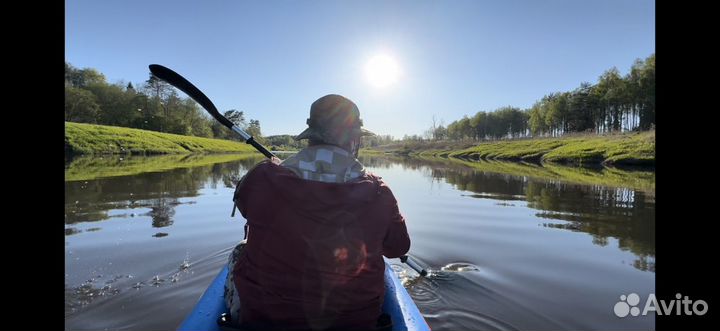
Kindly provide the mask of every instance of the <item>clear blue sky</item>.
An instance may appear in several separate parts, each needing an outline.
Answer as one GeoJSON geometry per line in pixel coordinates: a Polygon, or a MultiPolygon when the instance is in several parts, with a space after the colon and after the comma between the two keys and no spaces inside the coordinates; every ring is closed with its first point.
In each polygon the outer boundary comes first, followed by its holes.
{"type": "Polygon", "coordinates": [[[433,116],[447,123],[478,111],[491,111],[506,105],[527,108],[547,93],[572,90],[584,82],[595,83],[599,75],[614,65],[625,75],[636,58],[644,58],[655,52],[655,2],[651,0],[600,0],[396,1],[202,1],[66,0],[65,54],[67,62],[78,68],[95,68],[105,75],[111,84],[122,81],[140,85],[149,77],[148,64],[158,63],[177,71],[205,92],[221,111],[236,109],[245,111],[248,118],[260,120],[264,135],[297,134],[304,129],[311,102],[330,92],[347,96],[358,104],[366,128],[380,134],[390,134],[400,139],[404,134],[420,134],[431,125],[433,116]],[[380,52],[395,58],[401,73],[396,82],[383,89],[370,85],[364,71],[367,61],[380,52]]]}

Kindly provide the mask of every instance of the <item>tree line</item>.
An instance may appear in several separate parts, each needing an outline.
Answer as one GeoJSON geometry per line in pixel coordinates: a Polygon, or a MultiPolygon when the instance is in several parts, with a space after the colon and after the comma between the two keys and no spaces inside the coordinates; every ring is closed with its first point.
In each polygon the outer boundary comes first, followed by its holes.
{"type": "MultiPolygon", "coordinates": [[[[136,88],[132,83],[123,83],[109,84],[103,74],[92,68],[79,69],[66,62],[65,67],[65,121],[107,125],[142,129],[184,135],[223,139],[240,140],[235,134],[210,117],[190,98],[181,98],[174,87],[150,74],[142,86],[136,88]]],[[[258,140],[263,141],[259,120],[246,119],[243,111],[232,109],[224,112],[224,116],[237,125],[244,129],[258,140]]]]}
{"type": "Polygon", "coordinates": [[[422,135],[407,136],[402,140],[489,140],[552,136],[555,137],[570,133],[585,132],[599,134],[611,132],[651,130],[655,125],[655,53],[642,60],[637,58],[627,75],[622,76],[616,67],[603,72],[595,85],[585,82],[572,91],[552,93],[544,96],[529,109],[522,109],[515,107],[503,107],[489,112],[481,111],[470,117],[466,116],[447,125],[437,124],[434,117],[432,126],[422,135]]]}
{"type": "MultiPolygon", "coordinates": [[[[492,140],[537,137],[560,136],[570,133],[585,132],[599,134],[611,132],[648,130],[655,127],[655,53],[642,60],[637,58],[627,74],[622,76],[616,67],[603,72],[595,85],[585,82],[572,91],[551,93],[544,96],[527,109],[509,106],[490,111],[480,111],[472,116],[465,116],[446,125],[433,118],[432,126],[421,135],[403,136],[403,141],[448,140],[492,140]]],[[[150,74],[148,79],[138,89],[130,83],[109,84],[101,73],[91,68],[78,69],[65,62],[65,121],[100,124],[135,128],[186,135],[237,140],[237,136],[210,117],[190,98],[181,98],[175,88],[150,74]]],[[[263,138],[259,121],[245,118],[243,111],[232,109],[224,112],[225,117],[244,129],[262,143],[283,147],[302,148],[305,144],[293,140],[291,136],[281,135],[263,138]]],[[[370,147],[392,143],[395,139],[388,135],[364,138],[363,145],[370,147]]]]}

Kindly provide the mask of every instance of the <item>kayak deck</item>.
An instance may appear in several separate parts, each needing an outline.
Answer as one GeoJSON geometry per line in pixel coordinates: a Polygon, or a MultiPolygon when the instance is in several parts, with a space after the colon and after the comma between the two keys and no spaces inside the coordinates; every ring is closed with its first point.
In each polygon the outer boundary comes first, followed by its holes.
{"type": "MultiPolygon", "coordinates": [[[[385,266],[385,282],[386,290],[382,310],[392,318],[392,330],[422,331],[430,329],[414,302],[390,266],[386,261],[385,266]]],[[[224,299],[224,286],[228,271],[227,265],[223,268],[210,285],[191,312],[180,326],[178,331],[194,331],[198,330],[215,331],[221,331],[217,321],[218,317],[226,311],[224,299]]]]}

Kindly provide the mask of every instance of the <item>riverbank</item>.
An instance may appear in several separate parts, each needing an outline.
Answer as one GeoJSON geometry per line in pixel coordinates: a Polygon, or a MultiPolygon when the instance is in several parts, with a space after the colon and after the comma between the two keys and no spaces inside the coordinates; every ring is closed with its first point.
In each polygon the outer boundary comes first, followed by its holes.
{"type": "Polygon", "coordinates": [[[604,135],[590,135],[555,138],[540,138],[479,143],[467,142],[449,142],[401,143],[373,148],[378,151],[404,155],[412,155],[426,157],[430,156],[474,161],[485,160],[516,161],[538,163],[551,163],[568,165],[591,166],[604,165],[608,166],[631,167],[635,166],[654,167],[655,163],[655,131],[604,135]]]}
{"type": "Polygon", "coordinates": [[[172,134],[129,128],[69,122],[65,122],[65,156],[88,155],[117,154],[150,155],[157,154],[219,153],[247,153],[256,152],[252,146],[243,143],[225,140],[205,138],[172,134]]]}
{"type": "Polygon", "coordinates": [[[262,155],[250,153],[225,153],[223,154],[168,154],[148,156],[123,156],[117,155],[95,156],[81,156],[73,158],[65,167],[65,181],[84,181],[104,178],[136,175],[151,172],[161,172],[181,168],[192,168],[228,162],[239,161],[251,166],[263,159],[262,155]]]}
{"type": "Polygon", "coordinates": [[[638,170],[628,171],[612,167],[600,167],[596,168],[580,167],[572,167],[548,163],[541,165],[523,162],[489,161],[482,160],[478,161],[470,161],[454,158],[418,157],[423,161],[427,162],[437,168],[446,167],[453,167],[453,169],[464,168],[479,171],[523,177],[529,177],[550,182],[561,182],[572,184],[603,186],[622,188],[629,188],[645,192],[654,196],[655,188],[655,172],[638,170]]]}

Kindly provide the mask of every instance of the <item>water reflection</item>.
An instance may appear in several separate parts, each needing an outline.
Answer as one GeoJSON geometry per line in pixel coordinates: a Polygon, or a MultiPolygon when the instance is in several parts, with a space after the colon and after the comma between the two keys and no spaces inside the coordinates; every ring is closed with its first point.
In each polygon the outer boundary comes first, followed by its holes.
{"type": "Polygon", "coordinates": [[[173,224],[172,218],[175,213],[174,206],[180,204],[176,199],[172,198],[164,199],[166,198],[161,198],[152,202],[151,210],[148,214],[152,219],[152,227],[159,228],[169,226],[173,224]]]}
{"type": "Polygon", "coordinates": [[[403,169],[419,171],[435,179],[441,179],[446,177],[447,171],[464,173],[475,172],[491,173],[504,178],[517,177],[529,177],[551,181],[565,182],[579,184],[629,188],[655,192],[655,171],[630,171],[607,167],[583,168],[561,166],[549,164],[541,165],[531,163],[494,161],[468,161],[457,159],[453,159],[414,157],[403,157],[391,155],[386,155],[379,157],[361,155],[360,160],[369,167],[388,168],[397,163],[401,163],[403,169]]]}
{"type": "MultiPolygon", "coordinates": [[[[542,225],[549,228],[584,232],[593,235],[593,243],[603,246],[608,244],[608,238],[617,238],[620,249],[633,252],[639,258],[634,264],[643,270],[654,271],[655,237],[655,209],[654,184],[645,183],[637,184],[637,178],[630,172],[624,175],[639,187],[646,189],[597,185],[583,185],[545,177],[523,176],[480,170],[479,166],[443,160],[385,156],[381,157],[361,156],[359,160],[368,167],[386,168],[399,163],[403,169],[416,170],[434,182],[444,181],[461,190],[473,192],[472,197],[508,201],[527,201],[527,206],[539,210],[536,216],[549,220],[542,225]]],[[[186,168],[178,168],[161,172],[147,172],[134,175],[65,182],[65,225],[100,221],[115,217],[139,216],[150,216],[154,229],[172,226],[176,206],[195,203],[189,199],[196,196],[208,180],[211,188],[224,187],[233,188],[240,177],[241,172],[262,160],[259,155],[227,162],[186,168]],[[124,214],[112,214],[112,210],[125,210],[124,214]]],[[[152,158],[135,157],[119,161],[108,158],[92,161],[88,159],[75,160],[67,169],[79,169],[92,165],[93,169],[90,173],[108,173],[112,171],[96,169],[106,167],[117,167],[120,161],[135,169],[151,169],[161,164],[179,162],[204,163],[202,158],[173,156],[152,158]]],[[[65,231],[67,236],[83,233],[79,228],[68,226],[65,231]]],[[[527,172],[538,172],[538,165],[527,165],[527,172]]],[[[513,203],[501,202],[496,205],[511,207],[513,203]]],[[[570,172],[572,167],[561,171],[570,172]]],[[[579,173],[588,169],[578,169],[579,173]]],[[[155,237],[163,237],[162,232],[155,237]]],[[[499,167],[497,162],[492,167],[499,167]]]]}
{"type": "MultiPolygon", "coordinates": [[[[209,157],[209,161],[197,156],[181,158],[177,156],[143,157],[133,157],[120,161],[107,157],[100,160],[82,158],[65,167],[76,172],[73,176],[77,178],[82,173],[79,169],[88,169],[88,173],[103,174],[108,177],[83,180],[69,180],[65,182],[65,224],[69,225],[86,222],[96,222],[114,218],[124,218],[140,216],[150,216],[153,228],[164,228],[172,225],[176,206],[195,203],[190,198],[198,196],[199,192],[209,181],[210,188],[217,188],[218,184],[224,187],[233,187],[241,173],[261,160],[261,156],[240,157],[232,156],[221,156],[233,162],[216,163],[204,166],[178,167],[178,165],[197,164],[218,161],[216,157],[209,157]],[[121,166],[122,170],[112,169],[118,166],[118,162],[128,166],[121,166]],[[130,168],[134,172],[130,175],[116,175],[128,173],[130,168]],[[121,214],[111,214],[115,210],[125,212],[121,214]],[[160,168],[164,169],[169,167],[172,169],[156,172],[160,168]]],[[[75,227],[66,227],[66,235],[73,235],[83,232],[75,227]]],[[[167,236],[160,233],[155,237],[167,236]]]]}
{"type": "Polygon", "coordinates": [[[567,221],[562,223],[550,222],[543,224],[548,227],[588,233],[592,235],[594,244],[604,246],[608,244],[608,238],[618,238],[618,248],[632,252],[640,258],[632,264],[640,270],[655,271],[654,257],[655,251],[655,207],[654,194],[625,188],[612,188],[597,186],[586,186],[570,185],[559,183],[541,183],[530,181],[527,187],[527,196],[528,206],[534,208],[543,210],[535,215],[546,219],[567,221]]]}
{"type": "MultiPolygon", "coordinates": [[[[444,181],[461,190],[473,192],[472,197],[509,201],[527,201],[527,206],[540,211],[535,216],[548,220],[543,227],[588,233],[593,236],[592,243],[601,246],[607,246],[610,238],[616,238],[620,249],[634,253],[638,257],[631,265],[643,271],[655,272],[655,207],[654,174],[628,172],[614,169],[600,169],[592,170],[553,166],[553,170],[540,170],[543,166],[514,164],[506,165],[501,162],[493,162],[489,166],[478,162],[469,167],[467,163],[459,163],[438,159],[407,158],[395,157],[383,158],[365,157],[360,160],[371,167],[386,168],[399,161],[405,169],[418,170],[433,181],[444,181]],[[626,181],[636,188],[576,184],[571,181],[581,175],[592,176],[594,181],[602,180],[603,172],[609,172],[610,184],[618,184],[618,176],[624,176],[626,181]],[[524,166],[528,168],[523,172],[531,174],[544,174],[539,177],[499,173],[486,170],[504,167],[512,167],[516,173],[524,166]],[[544,175],[549,171],[567,174],[562,180],[544,175]],[[648,178],[643,181],[637,178],[648,178]]],[[[513,204],[505,202],[499,204],[505,206],[513,206],[513,204]]]]}
{"type": "Polygon", "coordinates": [[[97,299],[115,295],[119,293],[119,289],[113,287],[110,282],[103,284],[95,284],[95,279],[87,281],[80,286],[70,287],[65,283],[65,316],[69,315],[81,308],[90,304],[97,299]]]}
{"type": "Polygon", "coordinates": [[[65,165],[65,181],[82,181],[103,178],[125,176],[151,172],[161,172],[173,169],[206,166],[234,161],[246,162],[261,159],[260,154],[252,153],[242,154],[216,154],[164,155],[147,157],[143,156],[82,156],[68,160],[65,165]]]}
{"type": "MultiPolygon", "coordinates": [[[[387,179],[408,217],[413,239],[412,252],[422,264],[436,270],[431,277],[403,277],[406,286],[434,330],[480,329],[653,329],[652,318],[618,319],[612,314],[612,306],[627,289],[645,295],[654,289],[655,252],[654,247],[654,173],[618,171],[614,169],[587,170],[494,162],[459,162],[454,160],[361,156],[361,162],[387,179]]],[[[114,159],[78,159],[66,166],[65,200],[66,256],[66,329],[170,329],[177,326],[220,267],[242,234],[241,217],[229,218],[232,189],[242,175],[263,157],[245,158],[234,156],[172,156],[164,157],[114,159]]]]}

